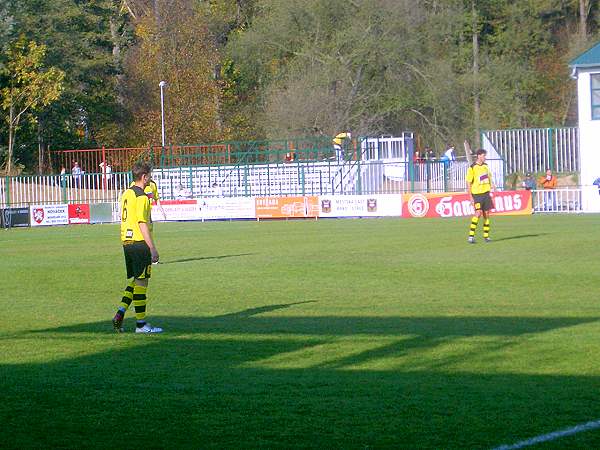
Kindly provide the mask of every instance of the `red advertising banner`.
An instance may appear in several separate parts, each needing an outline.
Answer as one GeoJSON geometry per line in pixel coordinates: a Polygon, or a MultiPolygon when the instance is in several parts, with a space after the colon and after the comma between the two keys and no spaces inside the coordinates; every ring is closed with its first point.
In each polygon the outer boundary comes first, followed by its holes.
{"type": "Polygon", "coordinates": [[[68,204],[68,216],[69,224],[90,224],[90,208],[89,204],[68,204]]]}
{"type": "Polygon", "coordinates": [[[318,197],[314,196],[308,196],[304,197],[257,197],[255,200],[256,218],[293,218],[316,217],[319,215],[319,204],[318,197]]]}
{"type": "MultiPolygon", "coordinates": [[[[471,195],[464,193],[442,193],[440,194],[406,194],[403,196],[402,209],[402,217],[459,217],[474,215],[474,210],[471,195]]],[[[495,208],[490,212],[495,215],[527,215],[532,213],[532,203],[531,192],[526,190],[518,191],[500,191],[491,193],[495,208]]]]}

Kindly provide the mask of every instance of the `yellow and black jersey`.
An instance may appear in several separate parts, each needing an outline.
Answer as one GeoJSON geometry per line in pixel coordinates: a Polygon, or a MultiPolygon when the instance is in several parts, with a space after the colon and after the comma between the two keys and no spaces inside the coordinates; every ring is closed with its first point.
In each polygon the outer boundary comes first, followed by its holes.
{"type": "MultiPolygon", "coordinates": [[[[149,198],[151,206],[160,200],[157,185],[154,181],[151,180],[149,184],[144,188],[144,192],[147,197],[149,198]]],[[[135,186],[135,182],[131,182],[130,187],[131,187],[135,186]]]]}
{"type": "Polygon", "coordinates": [[[143,241],[144,239],[139,227],[140,222],[148,223],[150,227],[150,201],[144,190],[139,187],[134,185],[125,191],[121,199],[121,239],[123,242],[130,241],[143,241]]]}
{"type": "Polygon", "coordinates": [[[343,133],[341,133],[337,134],[333,140],[333,142],[336,146],[337,145],[341,146],[343,142],[346,138],[350,138],[350,134],[345,132],[343,133]]]}
{"type": "Polygon", "coordinates": [[[486,193],[491,191],[492,181],[492,177],[491,173],[487,164],[481,164],[473,163],[468,169],[466,175],[466,181],[471,184],[471,194],[481,194],[486,193]]]}

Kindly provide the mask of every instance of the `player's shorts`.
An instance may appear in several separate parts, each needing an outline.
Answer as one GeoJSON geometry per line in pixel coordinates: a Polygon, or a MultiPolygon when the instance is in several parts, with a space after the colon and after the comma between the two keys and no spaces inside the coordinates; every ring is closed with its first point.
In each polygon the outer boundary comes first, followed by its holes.
{"type": "Polygon", "coordinates": [[[474,210],[481,210],[485,212],[489,211],[493,209],[493,205],[491,197],[490,192],[488,192],[481,194],[474,194],[472,195],[474,203],[474,210]]]}
{"type": "Polygon", "coordinates": [[[123,247],[127,274],[127,279],[131,278],[142,279],[149,279],[151,276],[152,259],[150,250],[145,241],[137,241],[129,243],[123,243],[123,247]]]}

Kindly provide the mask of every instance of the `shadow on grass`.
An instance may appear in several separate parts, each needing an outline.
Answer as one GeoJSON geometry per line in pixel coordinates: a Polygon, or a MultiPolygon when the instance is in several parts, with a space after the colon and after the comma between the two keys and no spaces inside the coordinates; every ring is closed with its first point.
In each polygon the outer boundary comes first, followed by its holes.
{"type": "Polygon", "coordinates": [[[543,236],[549,234],[547,233],[539,233],[537,234],[527,234],[510,236],[496,239],[494,238],[492,242],[497,242],[510,240],[519,239],[533,238],[543,236]]]}
{"type": "MultiPolygon", "coordinates": [[[[197,333],[274,334],[299,334],[324,336],[381,335],[415,335],[433,338],[479,336],[516,336],[531,333],[537,333],[599,321],[599,319],[587,317],[529,317],[495,316],[476,317],[468,316],[395,317],[343,316],[271,316],[263,314],[313,302],[304,301],[285,304],[266,305],[236,312],[212,317],[149,316],[148,320],[166,329],[170,335],[197,333]]],[[[71,333],[94,333],[112,330],[111,317],[105,321],[32,331],[34,333],[58,332],[71,333]]],[[[125,322],[134,325],[134,314],[129,312],[125,322]]]]}
{"type": "MultiPolygon", "coordinates": [[[[299,302],[258,307],[216,317],[152,317],[168,331],[158,336],[112,335],[109,321],[50,329],[28,335],[58,339],[77,348],[73,356],[46,363],[0,364],[0,386],[3,394],[0,439],[14,448],[47,447],[119,448],[132,446],[141,439],[158,448],[491,448],[600,417],[600,377],[542,375],[529,373],[526,366],[516,374],[486,366],[489,373],[475,369],[480,358],[511,357],[503,351],[521,341],[517,337],[595,322],[596,318],[494,317],[322,317],[276,316],[269,313],[303,305],[299,302]],[[481,337],[478,344],[462,351],[459,343],[466,337],[481,337]],[[87,355],[86,346],[103,342],[102,351],[87,355]],[[405,357],[424,351],[414,367],[405,357]],[[474,364],[472,371],[455,369],[457,364],[474,364]],[[381,360],[394,361],[378,367],[381,360]]],[[[584,448],[599,448],[600,433],[590,432],[566,440],[567,445],[584,448]]]]}
{"type": "Polygon", "coordinates": [[[191,262],[195,261],[214,260],[218,260],[222,259],[240,257],[253,255],[253,253],[246,253],[242,254],[234,254],[228,255],[210,256],[198,257],[186,258],[174,260],[161,261],[160,264],[171,264],[191,262]]]}

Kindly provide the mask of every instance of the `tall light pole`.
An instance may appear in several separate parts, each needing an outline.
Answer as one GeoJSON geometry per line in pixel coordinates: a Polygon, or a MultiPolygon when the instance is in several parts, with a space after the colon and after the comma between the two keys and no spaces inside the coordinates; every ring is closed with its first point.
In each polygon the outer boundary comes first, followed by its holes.
{"type": "Polygon", "coordinates": [[[165,129],[164,108],[164,87],[168,84],[164,81],[160,81],[159,85],[160,89],[161,101],[161,112],[162,134],[162,146],[164,149],[165,145],[165,129]]]}

